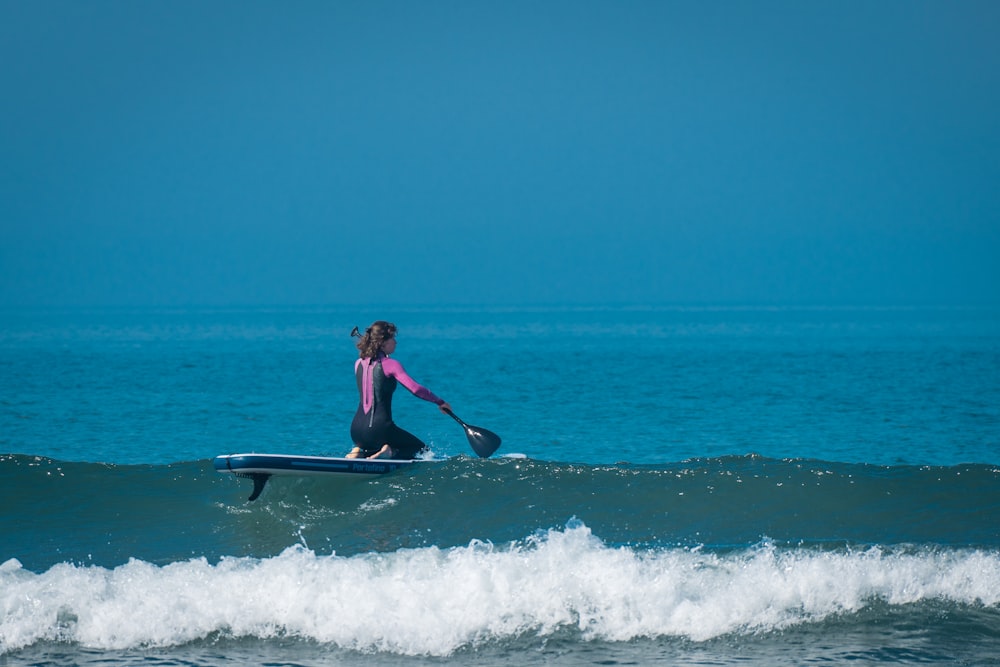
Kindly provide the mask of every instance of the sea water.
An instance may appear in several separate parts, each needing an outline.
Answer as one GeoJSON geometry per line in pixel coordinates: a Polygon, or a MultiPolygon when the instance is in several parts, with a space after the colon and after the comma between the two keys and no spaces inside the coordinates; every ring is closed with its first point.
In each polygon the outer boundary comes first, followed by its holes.
{"type": "Polygon", "coordinates": [[[0,664],[79,665],[369,665],[805,664],[810,662],[1000,664],[1000,311],[975,308],[397,308],[375,313],[345,307],[304,309],[98,310],[0,310],[0,664]],[[397,422],[429,443],[428,461],[377,479],[272,478],[258,501],[248,502],[251,482],[213,471],[212,456],[247,451],[342,456],[357,401],[350,330],[380,317],[399,325],[398,358],[413,377],[449,401],[462,419],[501,434],[504,444],[491,460],[475,458],[458,424],[400,388],[394,404],[397,422]]]}

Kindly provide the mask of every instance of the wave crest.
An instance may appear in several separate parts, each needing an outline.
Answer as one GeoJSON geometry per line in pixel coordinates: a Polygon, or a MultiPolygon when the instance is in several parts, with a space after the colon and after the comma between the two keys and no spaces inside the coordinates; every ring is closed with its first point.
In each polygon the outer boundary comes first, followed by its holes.
{"type": "Polygon", "coordinates": [[[861,551],[786,549],[767,543],[723,554],[698,548],[646,549],[607,546],[581,522],[573,520],[562,530],[548,530],[503,548],[481,541],[446,549],[431,547],[349,556],[319,555],[299,544],[269,558],[227,557],[213,564],[203,557],[160,566],[134,559],[114,569],[61,563],[38,575],[11,559],[0,566],[0,654],[45,641],[69,642],[102,650],[177,645],[209,637],[298,637],[353,650],[447,657],[462,648],[526,635],[547,636],[568,631],[587,639],[618,641],[665,636],[701,641],[724,635],[765,632],[870,608],[875,601],[898,606],[925,601],[992,607],[1000,606],[1000,553],[980,550],[931,549],[897,550],[875,547],[861,551]]]}

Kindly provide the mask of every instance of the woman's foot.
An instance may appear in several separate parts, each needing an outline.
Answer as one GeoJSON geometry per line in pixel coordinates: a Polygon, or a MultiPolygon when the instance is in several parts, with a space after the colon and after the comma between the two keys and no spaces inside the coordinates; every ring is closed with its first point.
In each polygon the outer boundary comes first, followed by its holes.
{"type": "Polygon", "coordinates": [[[345,458],[361,458],[363,455],[363,451],[360,447],[355,447],[347,454],[346,454],[345,458]]]}
{"type": "Polygon", "coordinates": [[[380,450],[374,454],[367,457],[368,459],[387,458],[393,458],[394,453],[392,449],[388,444],[384,444],[380,450]]]}

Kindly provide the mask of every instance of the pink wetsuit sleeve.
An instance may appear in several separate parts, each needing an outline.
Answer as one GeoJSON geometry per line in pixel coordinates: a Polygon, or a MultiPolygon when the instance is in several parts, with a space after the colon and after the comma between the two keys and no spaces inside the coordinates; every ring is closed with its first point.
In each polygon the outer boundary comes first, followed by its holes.
{"type": "Polygon", "coordinates": [[[382,368],[384,373],[388,376],[394,378],[416,396],[422,399],[441,405],[444,401],[428,389],[419,384],[409,376],[398,361],[387,358],[382,359],[382,368]]]}

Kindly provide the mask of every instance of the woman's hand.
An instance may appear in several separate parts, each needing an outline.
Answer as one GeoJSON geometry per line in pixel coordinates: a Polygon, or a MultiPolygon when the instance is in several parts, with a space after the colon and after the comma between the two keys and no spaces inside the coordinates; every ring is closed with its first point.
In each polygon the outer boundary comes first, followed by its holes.
{"type": "Polygon", "coordinates": [[[443,402],[438,406],[441,411],[446,414],[450,411],[451,411],[451,407],[449,403],[445,402],[443,402]]]}

